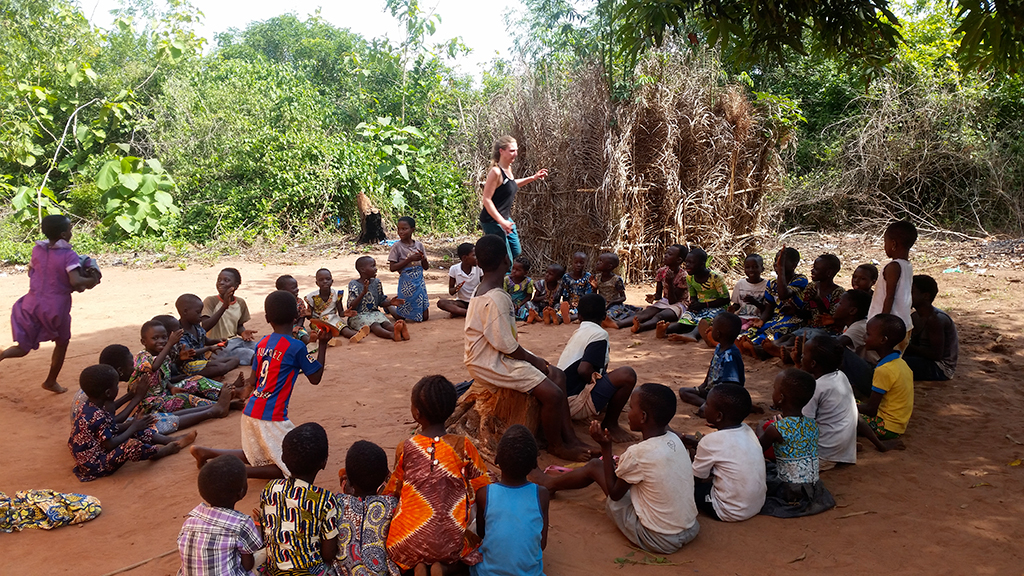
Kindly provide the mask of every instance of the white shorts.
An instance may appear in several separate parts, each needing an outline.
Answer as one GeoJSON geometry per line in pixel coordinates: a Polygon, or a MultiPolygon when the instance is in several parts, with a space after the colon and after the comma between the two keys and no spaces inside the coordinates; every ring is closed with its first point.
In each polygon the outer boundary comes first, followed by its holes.
{"type": "Polygon", "coordinates": [[[651,304],[654,307],[660,309],[670,310],[675,313],[677,321],[686,310],[686,306],[682,301],[670,304],[667,298],[663,298],[651,304]]]}
{"type": "Polygon", "coordinates": [[[289,476],[289,472],[282,459],[282,446],[285,435],[296,427],[290,420],[278,421],[269,421],[257,419],[243,414],[241,420],[241,433],[242,449],[249,464],[255,467],[274,464],[279,467],[287,478],[289,476]]]}

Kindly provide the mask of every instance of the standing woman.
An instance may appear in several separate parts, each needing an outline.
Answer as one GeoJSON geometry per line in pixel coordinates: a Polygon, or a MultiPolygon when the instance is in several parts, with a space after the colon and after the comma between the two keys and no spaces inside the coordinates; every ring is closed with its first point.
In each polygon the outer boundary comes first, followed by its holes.
{"type": "Polygon", "coordinates": [[[548,171],[543,168],[528,178],[514,179],[510,166],[517,156],[517,143],[515,139],[506,135],[497,139],[494,144],[491,165],[485,183],[482,195],[483,208],[480,215],[480,221],[484,234],[495,234],[505,239],[510,261],[522,253],[515,224],[511,218],[511,210],[518,187],[547,177],[548,171]]]}

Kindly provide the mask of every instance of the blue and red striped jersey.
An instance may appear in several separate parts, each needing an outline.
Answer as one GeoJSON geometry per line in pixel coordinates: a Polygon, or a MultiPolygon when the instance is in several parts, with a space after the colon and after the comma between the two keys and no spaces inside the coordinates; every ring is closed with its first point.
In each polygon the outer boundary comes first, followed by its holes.
{"type": "Polygon", "coordinates": [[[248,399],[243,414],[256,419],[271,421],[283,421],[288,419],[287,415],[288,405],[295,381],[300,372],[306,375],[314,374],[322,369],[323,365],[307,352],[306,346],[300,341],[287,335],[272,333],[259,341],[253,360],[252,369],[258,374],[255,392],[248,399]]]}

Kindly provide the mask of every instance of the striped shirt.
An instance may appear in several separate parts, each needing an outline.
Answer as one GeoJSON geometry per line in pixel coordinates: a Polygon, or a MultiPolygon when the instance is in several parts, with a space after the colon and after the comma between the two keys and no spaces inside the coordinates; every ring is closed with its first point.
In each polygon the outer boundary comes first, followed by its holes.
{"type": "Polygon", "coordinates": [[[316,360],[314,356],[308,353],[303,343],[287,335],[272,333],[260,340],[253,358],[252,369],[258,374],[256,390],[248,400],[243,413],[255,419],[270,421],[286,421],[288,405],[295,381],[300,372],[307,375],[314,374],[322,369],[323,365],[316,360]]]}
{"type": "Polygon", "coordinates": [[[263,546],[262,539],[253,521],[249,516],[231,509],[209,506],[202,502],[189,513],[182,527],[177,540],[182,564],[177,576],[247,576],[250,574],[241,565],[241,553],[253,554],[263,546]]]}
{"type": "Polygon", "coordinates": [[[327,568],[320,551],[320,541],[338,537],[338,520],[337,503],[332,492],[295,478],[270,481],[261,493],[261,515],[263,528],[267,543],[267,560],[271,574],[322,574],[327,568]]]}

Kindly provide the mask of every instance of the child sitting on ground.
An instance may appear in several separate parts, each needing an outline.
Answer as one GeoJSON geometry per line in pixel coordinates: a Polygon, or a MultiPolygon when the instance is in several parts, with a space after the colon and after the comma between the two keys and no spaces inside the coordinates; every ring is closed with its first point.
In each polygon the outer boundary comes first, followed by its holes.
{"type": "Polygon", "coordinates": [[[396,304],[392,311],[395,317],[406,321],[419,322],[428,320],[429,312],[429,302],[423,273],[430,268],[423,244],[412,238],[415,228],[415,220],[407,216],[399,218],[397,226],[399,241],[394,244],[388,256],[389,268],[391,272],[399,272],[398,294],[402,304],[396,304]]]}
{"type": "Polygon", "coordinates": [[[858,425],[858,434],[869,439],[879,451],[905,448],[900,438],[905,432],[913,410],[914,394],[913,373],[895,348],[906,335],[905,325],[900,317],[890,314],[879,314],[867,321],[866,349],[876,351],[881,358],[874,371],[870,398],[858,406],[860,417],[858,425]]]}
{"type": "Polygon", "coordinates": [[[766,304],[760,319],[760,325],[753,325],[739,338],[738,345],[741,351],[757,358],[767,358],[762,346],[766,339],[777,339],[791,333],[803,324],[797,313],[803,307],[802,294],[808,283],[807,277],[795,272],[800,260],[799,251],[790,247],[784,247],[775,255],[774,268],[777,276],[775,280],[769,281],[764,296],[766,304]]]}
{"type": "MultiPolygon", "coordinates": [[[[707,253],[699,248],[694,248],[688,254],[685,261],[689,299],[688,309],[682,313],[678,321],[670,324],[666,322],[663,329],[656,330],[659,337],[663,337],[664,333],[671,334],[669,340],[681,342],[696,342],[700,337],[697,324],[702,321],[709,323],[720,313],[725,311],[729,303],[729,295],[724,276],[707,268],[707,253]]],[[[662,328],[660,322],[658,327],[662,328]]]]}
{"type": "Polygon", "coordinates": [[[659,554],[671,554],[695,538],[700,530],[694,498],[694,478],[689,455],[680,438],[667,428],[676,411],[676,398],[669,387],[655,383],[646,383],[636,388],[630,397],[628,419],[631,430],[643,433],[643,441],[630,447],[620,456],[617,469],[613,460],[611,436],[595,421],[590,422],[591,437],[601,445],[602,457],[590,460],[585,466],[554,476],[534,471],[530,476],[531,480],[548,489],[552,495],[561,490],[582,488],[596,483],[607,496],[606,509],[622,533],[635,545],[648,552],[659,554]]]}
{"type": "Polygon", "coordinates": [[[591,280],[594,290],[604,298],[607,304],[606,319],[600,324],[606,328],[617,328],[616,322],[634,315],[642,309],[625,303],[626,297],[623,279],[613,271],[619,267],[620,261],[619,256],[613,252],[605,252],[599,256],[595,268],[595,272],[591,280]]]}
{"type": "MultiPolygon", "coordinates": [[[[561,293],[561,280],[565,273],[565,269],[562,265],[555,263],[547,267],[543,281],[535,284],[535,291],[533,301],[536,308],[540,311],[542,320],[546,324],[560,324],[561,320],[556,309],[559,305],[561,293]]],[[[532,323],[537,320],[528,316],[527,322],[532,323]]]]}
{"type": "Polygon", "coordinates": [[[524,425],[509,426],[498,443],[495,461],[501,472],[500,481],[479,488],[476,493],[477,513],[476,533],[483,539],[480,549],[482,561],[470,568],[470,576],[543,576],[543,551],[547,544],[549,495],[548,490],[527,480],[528,474],[537,467],[538,448],[534,437],[524,425]]]}
{"type": "Polygon", "coordinates": [[[377,277],[377,267],[374,257],[362,256],[354,263],[360,278],[350,281],[348,288],[349,293],[347,307],[349,312],[355,314],[349,318],[349,324],[359,332],[352,338],[352,342],[357,343],[370,332],[381,338],[388,338],[396,341],[409,340],[409,331],[405,321],[400,319],[392,323],[381,309],[401,305],[405,302],[399,298],[387,298],[384,294],[381,281],[377,277]]]}
{"type": "MultiPolygon", "coordinates": [[[[349,318],[350,314],[344,310],[343,301],[344,290],[333,290],[333,277],[330,270],[323,268],[316,272],[315,279],[318,289],[307,294],[305,298],[311,321],[311,326],[316,327],[317,324],[329,331],[333,328],[342,337],[348,338],[353,342],[358,342],[370,331],[366,331],[357,338],[357,330],[350,326],[349,318]]],[[[328,345],[336,345],[337,341],[332,338],[328,345]]]]}
{"type": "MultiPolygon", "coordinates": [[[[261,492],[259,515],[267,550],[267,562],[270,574],[299,574],[324,575],[337,556],[338,544],[338,515],[336,499],[331,491],[314,485],[318,472],[326,468],[329,450],[328,437],[323,427],[314,422],[307,422],[291,430],[284,436],[280,450],[281,456],[288,472],[286,478],[269,481],[261,492]]],[[[290,331],[291,319],[283,328],[290,331]]]]}
{"type": "Polygon", "coordinates": [[[440,299],[437,303],[438,308],[449,313],[453,317],[465,317],[469,302],[476,288],[479,284],[482,273],[476,263],[474,244],[468,243],[461,243],[457,249],[457,255],[460,260],[460,264],[449,267],[449,294],[456,296],[456,299],[440,299]]]}
{"type": "Polygon", "coordinates": [[[865,263],[857,266],[852,274],[851,285],[853,289],[862,291],[866,293],[870,296],[873,296],[873,288],[878,278],[878,268],[873,264],[865,263]]]}
{"type": "Polygon", "coordinates": [[[377,495],[388,480],[389,473],[387,456],[384,450],[374,443],[359,439],[350,447],[346,455],[345,468],[340,471],[342,493],[335,495],[338,506],[338,552],[334,565],[340,576],[383,576],[399,574],[399,567],[387,556],[386,545],[391,521],[399,501],[395,496],[377,495]]]}
{"type": "Polygon", "coordinates": [[[906,337],[896,344],[894,349],[902,353],[909,343],[913,327],[911,286],[913,277],[912,266],[908,260],[910,251],[917,239],[917,229],[908,221],[897,221],[888,226],[884,235],[884,246],[886,255],[893,259],[882,270],[882,281],[874,292],[868,316],[869,321],[877,314],[894,314],[902,320],[907,330],[906,337]]]}
{"type": "Polygon", "coordinates": [[[565,393],[564,372],[519,345],[510,295],[502,289],[504,276],[510,265],[505,241],[497,235],[485,235],[476,243],[476,253],[483,275],[477,294],[471,301],[465,324],[464,364],[471,377],[498,387],[532,395],[540,404],[541,425],[548,443],[548,452],[563,459],[578,460],[589,458],[592,448],[581,441],[574,432],[565,393]]]}
{"type": "Polygon", "coordinates": [[[288,469],[282,455],[282,441],[295,427],[288,418],[288,406],[295,382],[301,371],[313,386],[319,384],[323,375],[328,335],[321,332],[316,361],[307,351],[305,345],[290,336],[297,312],[294,296],[290,292],[274,291],[265,300],[266,321],[273,327],[273,332],[262,339],[253,360],[249,389],[255,388],[255,392],[248,397],[241,420],[242,450],[226,450],[193,446],[191,452],[200,468],[211,459],[224,454],[233,454],[247,464],[246,477],[268,479],[287,477],[288,469]]]}
{"type": "Polygon", "coordinates": [[[558,361],[558,368],[564,373],[570,413],[574,419],[593,419],[604,409],[605,413],[602,425],[614,442],[627,442],[637,440],[634,436],[619,426],[619,418],[635,386],[637,379],[636,372],[626,365],[606,373],[609,360],[609,335],[599,324],[605,318],[606,308],[604,298],[598,294],[587,294],[580,299],[578,310],[580,325],[568,341],[558,361]]]}
{"type": "Polygon", "coordinates": [[[765,339],[762,344],[765,354],[780,358],[786,363],[793,362],[792,347],[797,337],[805,336],[809,329],[824,331],[831,335],[838,335],[841,329],[835,325],[834,315],[845,289],[835,284],[834,277],[839,272],[841,265],[839,258],[832,254],[823,254],[814,261],[811,272],[811,280],[803,290],[801,298],[803,305],[795,314],[802,320],[804,326],[775,339],[765,339]]]}
{"type": "Polygon", "coordinates": [[[40,342],[53,340],[55,344],[47,377],[41,387],[56,394],[68,391],[57,382],[70,340],[72,293],[91,289],[100,283],[101,275],[96,267],[83,266],[81,257],[76,254],[69,243],[72,236],[72,224],[65,215],[48,215],[41,220],[41,229],[47,240],[38,240],[33,248],[28,271],[29,279],[29,292],[15,303],[11,312],[11,321],[13,337],[17,344],[6,349],[0,356],[0,360],[23,357],[33,350],[38,349],[40,342]]]}
{"type": "Polygon", "coordinates": [[[813,396],[816,388],[815,377],[799,369],[792,368],[781,371],[775,378],[772,398],[773,406],[782,413],[763,425],[759,442],[775,465],[769,467],[767,478],[767,496],[761,513],[779,517],[795,517],[816,514],[835,507],[835,500],[820,481],[818,452],[819,430],[815,420],[803,415],[803,409],[813,396]]]}
{"type": "Polygon", "coordinates": [[[534,290],[534,282],[528,275],[530,268],[530,261],[522,256],[518,256],[513,262],[510,272],[505,276],[503,286],[505,291],[509,293],[513,303],[515,318],[520,321],[525,321],[531,317],[535,321],[540,317],[532,301],[534,290]]]}
{"type": "Polygon", "coordinates": [[[256,346],[255,339],[256,331],[247,329],[243,325],[251,319],[246,302],[235,294],[241,283],[241,275],[237,269],[228,267],[221,270],[217,277],[216,283],[217,295],[207,297],[203,301],[202,320],[201,325],[209,338],[216,340],[225,340],[226,344],[222,352],[225,357],[238,357],[241,366],[249,365],[252,361],[256,346]]]}
{"type": "Polygon", "coordinates": [[[71,454],[76,464],[72,471],[82,483],[113,474],[127,461],[155,460],[177,452],[194,441],[196,432],[177,437],[168,437],[155,432],[151,427],[155,424],[155,417],[148,415],[137,418],[130,423],[116,423],[114,414],[110,410],[118,392],[118,374],[113,367],[101,364],[88,367],[80,375],[80,385],[88,399],[76,417],[68,442],[71,454]]]}
{"type": "Polygon", "coordinates": [[[913,372],[914,380],[925,381],[948,381],[954,374],[958,360],[959,344],[957,330],[951,318],[943,311],[933,306],[933,302],[938,292],[937,282],[931,277],[926,275],[915,275],[912,282],[913,322],[913,330],[910,343],[902,357],[913,372]]]}
{"type": "Polygon", "coordinates": [[[575,252],[571,264],[566,274],[561,277],[561,292],[560,315],[562,322],[569,323],[576,320],[577,309],[580,297],[594,292],[594,288],[591,283],[592,274],[586,270],[587,256],[584,252],[575,252]]]}
{"type": "MultiPolygon", "coordinates": [[[[415,569],[417,575],[435,574],[456,568],[458,563],[470,565],[480,562],[479,541],[469,538],[466,530],[476,492],[490,482],[486,465],[469,438],[446,432],[445,422],[455,410],[457,398],[454,386],[443,375],[423,377],[412,389],[411,415],[421,427],[420,432],[397,447],[394,470],[382,494],[398,496],[399,504],[391,523],[387,539],[388,556],[403,570],[415,569]]],[[[502,241],[501,255],[507,262],[507,252],[502,241]]],[[[486,283],[487,267],[483,265],[486,283]]],[[[477,244],[478,255],[483,252],[477,244]]]]}
{"type": "Polygon", "coordinates": [[[654,294],[648,294],[646,298],[651,305],[631,317],[626,317],[616,322],[617,329],[632,325],[631,332],[636,333],[656,328],[659,321],[677,321],[686,310],[688,294],[686,273],[681,267],[688,253],[687,247],[676,244],[668,247],[664,255],[663,265],[656,273],[656,289],[654,294]]]}
{"type": "Polygon", "coordinates": [[[816,420],[819,430],[818,447],[819,471],[831,470],[838,464],[855,464],[858,415],[856,402],[851,384],[840,368],[843,359],[844,347],[835,338],[819,332],[804,343],[801,368],[816,379],[814,394],[802,410],[803,416],[816,420]]]}
{"type": "Polygon", "coordinates": [[[759,513],[764,503],[766,494],[765,466],[763,452],[756,435],[743,421],[749,415],[752,405],[750,395],[742,385],[726,383],[714,387],[707,395],[705,414],[708,426],[717,430],[698,439],[688,436],[683,437],[684,443],[697,446],[693,464],[693,472],[696,479],[694,495],[697,508],[712,518],[727,522],[744,521],[759,513]]]}
{"type": "Polygon", "coordinates": [[[763,258],[757,254],[749,254],[744,260],[743,264],[745,277],[737,282],[732,292],[732,303],[727,310],[736,314],[741,318],[743,331],[749,330],[754,320],[760,319],[761,313],[765,307],[764,296],[768,281],[761,276],[764,270],[763,258]]]}
{"type": "Polygon", "coordinates": [[[247,481],[244,464],[237,457],[226,455],[212,459],[198,474],[198,490],[205,503],[200,503],[187,516],[176,540],[182,564],[177,576],[206,576],[212,572],[231,576],[247,574],[255,567],[254,555],[263,548],[263,539],[251,517],[234,509],[236,504],[247,494],[247,481]]]}
{"type": "Polygon", "coordinates": [[[700,407],[698,415],[705,416],[706,399],[710,391],[719,384],[732,383],[741,386],[745,386],[745,378],[744,367],[741,353],[735,343],[736,338],[740,333],[742,322],[738,316],[729,312],[724,312],[715,317],[712,326],[711,337],[718,343],[713,354],[705,380],[698,388],[679,388],[679,394],[681,401],[700,407]]]}
{"type": "Polygon", "coordinates": [[[207,338],[207,331],[201,326],[202,300],[194,294],[183,294],[174,302],[179,316],[179,326],[183,333],[178,347],[179,357],[172,360],[178,360],[183,374],[189,376],[199,375],[210,378],[223,376],[240,365],[238,358],[218,355],[225,343],[207,338]],[[208,353],[213,355],[209,358],[205,358],[208,353]]]}
{"type": "Polygon", "coordinates": [[[305,321],[311,317],[310,311],[305,299],[300,296],[300,289],[297,281],[292,275],[282,275],[275,281],[275,289],[290,292],[296,297],[297,311],[298,315],[293,327],[292,336],[297,339],[308,345],[311,340],[309,332],[305,327],[305,321]]]}

